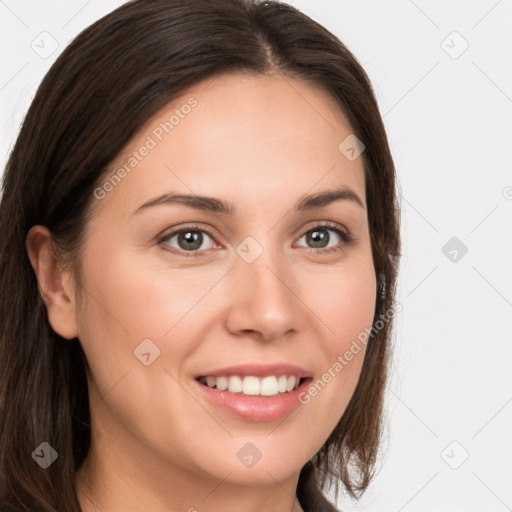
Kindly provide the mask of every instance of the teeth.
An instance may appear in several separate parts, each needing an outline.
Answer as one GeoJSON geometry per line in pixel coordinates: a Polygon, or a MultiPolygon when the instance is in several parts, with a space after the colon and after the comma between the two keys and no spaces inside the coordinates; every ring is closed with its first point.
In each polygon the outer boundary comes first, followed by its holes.
{"type": "Polygon", "coordinates": [[[287,384],[286,389],[288,392],[294,389],[296,384],[296,377],[294,376],[289,376],[287,380],[287,384]]]}
{"type": "Polygon", "coordinates": [[[278,390],[281,394],[282,393],[286,392],[287,384],[287,377],[285,376],[280,376],[278,380],[278,390]]]}
{"type": "Polygon", "coordinates": [[[292,375],[270,376],[260,378],[253,376],[246,376],[242,378],[236,375],[231,376],[209,377],[200,377],[200,382],[211,388],[215,388],[222,391],[227,390],[232,393],[237,393],[250,396],[274,396],[280,393],[289,392],[298,388],[300,382],[300,378],[292,375]]]}
{"type": "Polygon", "coordinates": [[[279,394],[278,382],[276,376],[269,376],[262,379],[260,383],[260,394],[264,396],[273,396],[279,394]]]}
{"type": "Polygon", "coordinates": [[[242,384],[242,379],[238,376],[230,376],[228,380],[228,391],[232,392],[233,393],[237,393],[242,392],[243,387],[242,384]]]}
{"type": "Polygon", "coordinates": [[[210,377],[215,380],[214,381],[212,385],[208,384],[211,388],[212,387],[216,386],[218,390],[224,390],[228,389],[228,379],[225,377],[220,377],[214,378],[216,377],[210,377]]]}
{"type": "MultiPolygon", "coordinates": [[[[251,376],[247,376],[241,381],[242,385],[242,393],[245,395],[260,395],[260,381],[258,378],[251,376]]],[[[231,388],[227,388],[231,392],[233,392],[231,388]]]]}

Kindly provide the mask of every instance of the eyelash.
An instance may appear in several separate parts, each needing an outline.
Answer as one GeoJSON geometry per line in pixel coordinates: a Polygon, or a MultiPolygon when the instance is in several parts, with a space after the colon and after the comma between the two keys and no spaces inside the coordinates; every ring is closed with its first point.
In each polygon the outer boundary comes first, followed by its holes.
{"type": "MultiPolygon", "coordinates": [[[[309,232],[325,228],[333,231],[341,238],[342,242],[336,246],[325,249],[311,248],[304,248],[315,254],[329,254],[335,252],[342,251],[354,243],[355,239],[349,231],[342,228],[338,224],[327,221],[323,222],[325,223],[314,226],[302,233],[299,239],[309,232]]],[[[184,232],[196,231],[203,232],[209,235],[216,244],[215,235],[208,229],[202,226],[192,224],[166,234],[157,239],[157,245],[163,245],[174,236],[184,232]]],[[[174,248],[166,248],[167,251],[186,257],[200,257],[205,250],[186,251],[178,250],[174,248]]]]}

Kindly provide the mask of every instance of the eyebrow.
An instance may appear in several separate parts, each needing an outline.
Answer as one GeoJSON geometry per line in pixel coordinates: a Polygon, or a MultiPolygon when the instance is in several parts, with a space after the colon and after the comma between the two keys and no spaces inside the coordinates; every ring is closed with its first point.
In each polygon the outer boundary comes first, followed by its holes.
{"type": "MultiPolygon", "coordinates": [[[[148,201],[143,204],[132,213],[136,214],[146,209],[154,206],[180,204],[198,210],[231,215],[236,214],[236,208],[233,203],[216,198],[207,196],[172,193],[163,194],[148,201]]],[[[336,201],[348,201],[358,205],[364,209],[365,207],[362,201],[354,191],[347,187],[341,187],[343,188],[302,196],[294,207],[298,211],[307,211],[317,209],[328,205],[336,201]]]]}

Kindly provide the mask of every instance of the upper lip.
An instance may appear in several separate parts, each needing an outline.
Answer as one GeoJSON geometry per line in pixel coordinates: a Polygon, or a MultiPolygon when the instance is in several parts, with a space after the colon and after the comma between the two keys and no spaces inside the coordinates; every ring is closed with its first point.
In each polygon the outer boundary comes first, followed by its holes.
{"type": "Polygon", "coordinates": [[[210,376],[218,377],[223,376],[234,376],[232,375],[261,377],[270,376],[279,376],[284,375],[289,376],[293,375],[302,378],[308,378],[312,376],[312,373],[299,366],[287,363],[264,364],[262,363],[253,363],[251,364],[247,364],[231,366],[206,371],[196,375],[195,378],[210,376]]]}

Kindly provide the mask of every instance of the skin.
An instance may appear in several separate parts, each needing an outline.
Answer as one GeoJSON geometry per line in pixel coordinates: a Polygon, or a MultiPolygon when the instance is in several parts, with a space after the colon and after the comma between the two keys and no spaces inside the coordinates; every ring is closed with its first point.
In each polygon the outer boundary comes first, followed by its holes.
{"type": "Polygon", "coordinates": [[[141,130],[106,174],[106,179],[141,146],[156,127],[193,96],[199,104],[102,200],[91,198],[92,217],[85,231],[80,294],[71,272],[60,264],[51,249],[47,228],[35,225],[27,236],[27,248],[54,330],[66,339],[80,338],[91,370],[88,376],[91,409],[92,439],[90,452],[76,479],[80,504],[84,512],[168,511],[302,511],[294,495],[301,467],[318,451],[340,419],[355,389],[364,357],[364,347],[307,405],[303,405],[283,420],[256,423],[230,416],[205,399],[193,386],[193,376],[206,370],[250,362],[289,362],[310,370],[316,380],[347,350],[359,333],[372,326],[376,287],[367,216],[362,157],[350,161],[337,148],[353,129],[330,96],[309,84],[278,75],[252,76],[236,73],[199,83],[154,116],[141,130]],[[160,205],[133,212],[147,201],[169,191],[211,196],[233,203],[237,211],[234,215],[199,211],[183,205],[160,205]],[[205,234],[197,257],[187,257],[176,235],[159,244],[155,238],[192,223],[211,230],[213,238],[205,234]],[[364,204],[342,199],[310,211],[295,211],[295,205],[303,195],[342,188],[350,188],[364,204]],[[331,239],[315,253],[305,234],[328,221],[348,230],[356,241],[348,246],[329,228],[322,233],[331,239]],[[160,356],[147,367],[134,356],[134,349],[148,337],[160,349],[160,356]],[[264,249],[251,264],[238,255],[235,249],[249,235],[264,249]],[[262,452],[262,458],[249,469],[235,455],[249,440],[262,452]],[[337,245],[341,250],[324,252],[337,245]]]}

